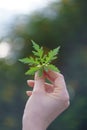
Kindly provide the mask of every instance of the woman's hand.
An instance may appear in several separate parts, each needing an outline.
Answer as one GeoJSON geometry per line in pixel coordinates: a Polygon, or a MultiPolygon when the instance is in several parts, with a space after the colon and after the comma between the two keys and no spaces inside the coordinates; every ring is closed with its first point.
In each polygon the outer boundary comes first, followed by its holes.
{"type": "Polygon", "coordinates": [[[57,73],[53,71],[47,71],[49,72],[44,72],[44,75],[41,77],[38,76],[38,71],[35,75],[35,80],[28,80],[27,82],[29,86],[33,87],[33,91],[27,91],[27,95],[30,96],[30,97],[27,102],[25,108],[23,118],[23,130],[46,130],[46,129],[52,121],[64,111],[69,105],[69,96],[64,79],[63,75],[59,73],[57,73]],[[50,84],[46,83],[45,80],[46,79],[47,79],[52,83],[50,84]]]}

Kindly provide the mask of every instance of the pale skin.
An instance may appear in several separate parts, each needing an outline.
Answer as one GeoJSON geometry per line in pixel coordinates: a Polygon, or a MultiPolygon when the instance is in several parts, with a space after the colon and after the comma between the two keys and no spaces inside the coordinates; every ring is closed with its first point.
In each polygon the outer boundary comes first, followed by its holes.
{"type": "Polygon", "coordinates": [[[38,76],[38,72],[36,72],[34,80],[28,80],[27,82],[29,86],[33,87],[33,90],[31,91],[27,91],[27,95],[30,96],[30,97],[27,102],[25,108],[23,116],[23,123],[22,121],[23,126],[22,130],[46,130],[48,126],[52,123],[52,121],[60,115],[64,110],[68,108],[69,104],[69,95],[66,86],[65,82],[64,77],[63,75],[57,72],[51,71],[47,71],[49,72],[44,72],[43,76],[41,77],[38,76]],[[50,80],[51,84],[46,83],[45,80],[46,78],[50,80]]]}

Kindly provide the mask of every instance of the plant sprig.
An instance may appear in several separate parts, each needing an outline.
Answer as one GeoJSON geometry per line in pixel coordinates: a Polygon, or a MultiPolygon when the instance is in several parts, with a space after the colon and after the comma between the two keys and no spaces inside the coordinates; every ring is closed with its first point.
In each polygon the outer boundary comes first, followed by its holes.
{"type": "Polygon", "coordinates": [[[34,75],[37,70],[39,72],[39,76],[42,76],[43,72],[44,71],[48,72],[46,71],[51,70],[59,72],[59,70],[56,66],[51,63],[53,60],[57,59],[57,57],[60,47],[58,47],[54,49],[49,51],[48,54],[44,54],[44,52],[43,47],[41,47],[32,40],[33,48],[34,50],[31,52],[34,54],[35,58],[30,56],[31,57],[22,58],[24,59],[20,59],[18,60],[24,63],[24,64],[28,64],[29,66],[29,70],[24,74],[30,75],[34,75]]]}

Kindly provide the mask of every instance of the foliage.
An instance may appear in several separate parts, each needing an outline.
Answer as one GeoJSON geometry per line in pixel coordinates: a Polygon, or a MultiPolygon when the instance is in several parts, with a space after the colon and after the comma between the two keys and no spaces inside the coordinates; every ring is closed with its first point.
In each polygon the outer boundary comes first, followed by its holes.
{"type": "Polygon", "coordinates": [[[45,71],[51,70],[59,72],[58,68],[54,65],[50,63],[54,60],[57,59],[57,55],[59,51],[59,48],[61,47],[58,47],[54,49],[49,51],[48,54],[44,54],[44,52],[43,47],[41,47],[33,41],[32,42],[34,50],[33,52],[32,50],[33,54],[37,57],[34,57],[36,58],[30,57],[25,58],[18,60],[26,64],[27,63],[30,67],[31,65],[30,69],[24,74],[30,75],[34,75],[37,70],[39,72],[39,76],[42,76],[44,70],[45,71]]]}

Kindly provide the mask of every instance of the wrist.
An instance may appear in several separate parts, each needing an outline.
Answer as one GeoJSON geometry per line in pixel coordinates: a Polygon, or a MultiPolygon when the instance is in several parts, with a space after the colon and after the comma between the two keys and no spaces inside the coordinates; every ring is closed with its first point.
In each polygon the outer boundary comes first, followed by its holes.
{"type": "Polygon", "coordinates": [[[35,116],[37,117],[33,116],[35,117],[31,116],[29,116],[29,117],[24,115],[23,118],[22,126],[23,126],[22,130],[46,130],[45,124],[44,124],[43,120],[40,120],[39,117],[35,116]]]}

